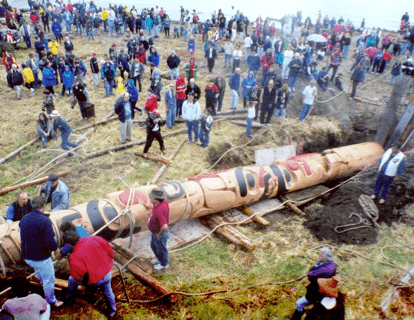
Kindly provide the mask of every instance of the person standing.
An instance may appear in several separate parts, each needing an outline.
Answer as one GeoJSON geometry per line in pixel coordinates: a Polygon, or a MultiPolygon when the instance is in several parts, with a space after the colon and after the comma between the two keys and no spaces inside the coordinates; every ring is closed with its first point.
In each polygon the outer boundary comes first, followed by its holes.
{"type": "Polygon", "coordinates": [[[179,70],[178,68],[180,64],[180,59],[176,54],[174,50],[172,50],[170,56],[168,56],[167,60],[167,64],[170,69],[171,82],[172,81],[174,81],[174,77],[176,80],[179,76],[179,70]]]}
{"type": "Polygon", "coordinates": [[[150,111],[146,120],[146,128],[147,136],[146,143],[144,148],[143,153],[147,155],[148,151],[152,145],[154,139],[156,139],[159,143],[161,152],[164,153],[165,150],[163,138],[161,134],[161,128],[165,123],[165,121],[161,119],[161,117],[158,111],[158,109],[154,109],[151,113],[150,111]]]}
{"type": "Polygon", "coordinates": [[[52,67],[51,61],[47,61],[42,71],[42,83],[45,87],[51,94],[55,94],[53,87],[53,86],[57,85],[57,78],[56,72],[52,67]]]}
{"type": "Polygon", "coordinates": [[[268,126],[275,109],[276,95],[277,93],[276,88],[274,84],[274,80],[270,80],[267,86],[265,87],[264,87],[262,100],[261,107],[260,122],[261,124],[265,124],[268,126]],[[266,121],[265,119],[266,113],[267,114],[266,121]]]}
{"type": "Polygon", "coordinates": [[[105,87],[106,95],[105,97],[110,97],[108,96],[113,95],[113,88],[114,80],[116,75],[116,71],[114,66],[109,57],[105,57],[105,62],[102,67],[101,70],[101,78],[104,79],[105,83],[105,87]]]}
{"type": "Polygon", "coordinates": [[[176,110],[176,117],[181,117],[182,115],[182,107],[184,102],[186,98],[186,89],[185,80],[183,76],[179,76],[177,79],[175,86],[176,91],[177,95],[176,110]]]}
{"type": "Polygon", "coordinates": [[[406,161],[406,157],[401,151],[401,145],[398,143],[394,143],[392,147],[387,150],[379,161],[379,167],[374,189],[372,194],[371,199],[374,199],[378,197],[382,188],[381,198],[379,202],[381,204],[385,203],[388,197],[389,191],[392,183],[394,179],[401,175],[405,167],[406,161]]]}
{"type": "Polygon", "coordinates": [[[217,98],[217,111],[220,112],[222,108],[223,99],[225,94],[226,86],[226,82],[223,76],[221,71],[220,70],[217,74],[217,77],[214,78],[214,83],[217,87],[219,90],[219,94],[217,98]]]}
{"type": "Polygon", "coordinates": [[[237,109],[239,94],[239,90],[241,83],[241,79],[240,72],[241,74],[240,68],[236,68],[235,72],[230,76],[229,81],[229,86],[231,90],[232,94],[232,96],[230,104],[230,109],[234,111],[237,109]]]}
{"type": "Polygon", "coordinates": [[[186,73],[186,77],[188,82],[191,80],[189,79],[197,79],[197,73],[199,69],[198,65],[199,64],[195,63],[195,58],[192,56],[190,59],[189,63],[186,64],[183,69],[186,73]]]}
{"type": "Polygon", "coordinates": [[[332,250],[327,247],[322,247],[319,252],[318,256],[318,260],[314,266],[312,266],[310,270],[307,274],[308,279],[310,282],[306,289],[307,289],[305,296],[302,297],[296,301],[296,308],[291,320],[300,320],[304,312],[304,307],[305,307],[320,301],[323,297],[323,294],[319,293],[319,288],[318,279],[327,279],[331,278],[335,276],[336,270],[336,264],[333,258],[332,250]]]}
{"type": "Polygon", "coordinates": [[[134,109],[130,101],[130,95],[127,91],[121,99],[117,100],[114,106],[114,110],[117,115],[120,122],[120,141],[122,145],[127,141],[131,141],[131,135],[132,127],[134,116],[134,109]]]}
{"type": "Polygon", "coordinates": [[[261,59],[257,54],[255,49],[252,49],[251,52],[251,56],[250,54],[247,58],[247,60],[249,71],[252,71],[254,74],[255,79],[256,77],[256,75],[259,70],[260,70],[261,64],[261,59]]]}
{"type": "Polygon", "coordinates": [[[240,45],[236,45],[236,49],[233,52],[233,66],[232,71],[233,73],[236,68],[240,67],[240,63],[242,56],[242,51],[240,49],[240,45]]]}
{"type": "Polygon", "coordinates": [[[82,118],[82,120],[86,120],[88,117],[88,115],[86,111],[86,107],[87,105],[90,101],[89,93],[84,84],[80,83],[80,82],[77,78],[76,80],[75,78],[72,95],[73,93],[73,99],[78,102],[82,118]]]}
{"type": "Polygon", "coordinates": [[[129,74],[129,78],[133,80],[134,86],[136,87],[138,80],[138,84],[139,92],[143,91],[142,90],[141,77],[144,73],[145,69],[144,70],[144,66],[139,59],[138,53],[137,55],[136,53],[134,60],[131,64],[129,70],[130,68],[129,74]]]}
{"type": "Polygon", "coordinates": [[[190,92],[187,95],[188,100],[184,102],[183,107],[183,111],[182,116],[186,121],[188,137],[188,144],[192,143],[192,132],[194,132],[194,142],[197,143],[198,139],[198,127],[199,121],[201,114],[201,110],[200,106],[198,102],[194,97],[194,93],[190,92]]]}
{"type": "Polygon", "coordinates": [[[32,211],[32,200],[28,198],[27,192],[23,191],[18,191],[15,196],[16,197],[16,201],[11,204],[8,208],[5,219],[7,223],[10,223],[14,221],[19,221],[27,214],[32,211]]]}
{"type": "Polygon", "coordinates": [[[39,195],[45,194],[46,204],[51,203],[51,210],[52,212],[56,211],[69,209],[70,205],[70,193],[69,189],[65,183],[59,179],[58,175],[53,173],[49,175],[47,183],[41,188],[39,195]]]}
{"type": "Polygon", "coordinates": [[[261,86],[260,82],[256,82],[253,88],[250,89],[248,93],[248,99],[249,103],[251,101],[255,102],[254,104],[255,110],[255,114],[253,118],[254,121],[257,121],[259,112],[260,101],[261,93],[261,86]]]}
{"type": "Polygon", "coordinates": [[[207,60],[208,65],[209,73],[211,73],[213,69],[215,64],[215,60],[217,59],[217,52],[212,43],[210,43],[209,47],[206,51],[205,53],[205,57],[207,60]]]}
{"type": "Polygon", "coordinates": [[[71,55],[73,53],[74,47],[73,42],[69,40],[69,37],[65,37],[64,45],[65,51],[66,56],[67,54],[71,55]]]}
{"type": "Polygon", "coordinates": [[[120,53],[117,58],[117,65],[120,71],[120,74],[122,78],[123,81],[124,79],[124,75],[125,71],[129,73],[129,57],[126,53],[125,55],[124,49],[122,49],[121,48],[120,53]]]}
{"type": "Polygon", "coordinates": [[[287,49],[287,50],[284,51],[283,56],[282,70],[281,77],[286,80],[288,79],[289,71],[289,63],[290,63],[292,59],[294,54],[292,50],[290,44],[287,49]]]}
{"type": "Polygon", "coordinates": [[[317,93],[317,89],[315,85],[316,81],[315,80],[311,80],[310,85],[306,87],[302,93],[303,95],[303,108],[300,117],[299,121],[304,121],[307,117],[313,105],[315,97],[316,97],[317,93]]]}
{"type": "Polygon", "coordinates": [[[92,57],[90,61],[90,66],[92,74],[94,88],[97,88],[99,84],[99,75],[100,71],[98,62],[96,56],[97,55],[96,52],[92,52],[92,57]]]}
{"type": "Polygon", "coordinates": [[[51,256],[51,252],[56,251],[58,246],[54,238],[55,234],[53,229],[51,220],[44,214],[46,201],[42,196],[34,196],[32,204],[32,211],[24,216],[19,223],[21,244],[21,251],[22,257],[28,265],[35,269],[36,275],[42,284],[46,301],[50,304],[59,307],[63,305],[63,302],[56,299],[54,290],[55,278],[55,272],[51,256]]]}
{"type": "Polygon", "coordinates": [[[148,220],[148,228],[152,233],[150,246],[156,258],[150,262],[154,265],[154,269],[159,270],[165,269],[169,267],[169,258],[167,246],[167,241],[169,237],[169,206],[162,189],[158,188],[154,188],[149,194],[150,199],[150,203],[144,203],[147,209],[152,209],[152,212],[148,220]]]}
{"type": "Polygon", "coordinates": [[[351,98],[354,98],[356,94],[357,90],[357,87],[360,82],[363,82],[365,73],[364,72],[363,68],[362,70],[362,65],[363,64],[359,63],[353,73],[351,77],[352,85],[352,89],[351,98]]]}
{"type": "Polygon", "coordinates": [[[210,109],[209,115],[210,114],[213,116],[217,115],[216,114],[215,107],[217,100],[217,95],[219,94],[219,90],[217,86],[214,83],[214,78],[211,78],[205,89],[205,91],[206,109],[210,109]]]}
{"type": "Polygon", "coordinates": [[[161,82],[161,78],[159,69],[155,66],[155,64],[151,62],[150,64],[151,74],[150,81],[151,79],[151,87],[150,87],[157,96],[159,98],[156,100],[161,101],[161,93],[162,87],[161,82]]]}
{"type": "Polygon", "coordinates": [[[31,27],[27,25],[26,21],[23,21],[23,23],[21,27],[20,28],[20,34],[23,38],[26,44],[27,48],[31,48],[31,39],[32,29],[31,27]]]}
{"type": "Polygon", "coordinates": [[[295,85],[299,74],[302,69],[302,64],[299,58],[299,53],[295,53],[294,57],[291,61],[288,66],[289,67],[289,71],[288,90],[291,91],[295,91],[295,85]]]}
{"type": "Polygon", "coordinates": [[[165,97],[166,117],[166,124],[168,129],[170,129],[175,125],[175,121],[177,110],[176,111],[177,105],[177,94],[174,88],[175,87],[174,83],[171,83],[165,93],[165,97]]]}
{"type": "Polygon", "coordinates": [[[17,99],[20,100],[21,98],[21,86],[22,86],[24,82],[24,78],[22,72],[18,69],[16,64],[15,63],[12,65],[12,69],[8,72],[6,77],[7,77],[8,86],[13,89],[16,89],[17,93],[17,99]]]}
{"type": "Polygon", "coordinates": [[[246,120],[247,121],[246,130],[246,135],[248,138],[252,138],[251,132],[253,121],[255,117],[256,111],[255,105],[257,104],[257,101],[249,101],[248,103],[247,112],[248,112],[246,120]]]}
{"type": "Polygon", "coordinates": [[[224,68],[228,67],[227,66],[227,61],[230,69],[231,67],[231,60],[233,49],[233,45],[230,40],[229,38],[226,42],[226,43],[224,46],[224,57],[225,59],[224,64],[224,68]]]}
{"type": "Polygon", "coordinates": [[[342,63],[343,59],[343,55],[339,48],[335,47],[337,48],[332,49],[330,57],[330,63],[327,70],[328,73],[331,68],[333,69],[333,72],[330,81],[333,82],[335,78],[335,76],[339,67],[342,63]]]}
{"type": "MultiPolygon", "coordinates": [[[[61,144],[62,149],[66,150],[70,150],[69,146],[70,147],[74,148],[78,147],[78,144],[70,142],[69,140],[69,136],[73,131],[71,127],[64,118],[60,116],[60,113],[56,110],[54,110],[50,115],[53,121],[53,129],[51,133],[52,135],[59,129],[61,133],[61,137],[62,141],[61,144]]],[[[73,153],[69,152],[67,157],[69,158],[73,156],[73,153]]]]}
{"type": "Polygon", "coordinates": [[[289,99],[288,85],[284,84],[281,88],[277,90],[277,96],[275,112],[275,119],[278,119],[279,115],[280,115],[282,119],[285,119],[286,115],[286,109],[289,99]]]}
{"type": "Polygon", "coordinates": [[[66,297],[70,302],[74,299],[79,285],[84,285],[93,286],[100,289],[103,293],[108,310],[108,314],[110,318],[114,317],[116,313],[115,297],[111,285],[111,270],[113,266],[113,261],[114,255],[111,245],[104,239],[98,236],[85,237],[81,238],[79,234],[73,231],[67,231],[63,234],[64,242],[73,246],[73,251],[69,258],[69,270],[70,276],[68,282],[68,290],[66,297]]]}
{"type": "Polygon", "coordinates": [[[194,99],[199,100],[201,95],[201,91],[198,85],[196,84],[195,83],[195,79],[190,79],[189,84],[188,84],[185,92],[188,99],[188,95],[190,92],[193,93],[194,97],[194,99]]]}
{"type": "Polygon", "coordinates": [[[203,116],[200,121],[200,126],[199,137],[200,141],[197,145],[205,148],[208,147],[209,143],[210,140],[209,135],[210,134],[213,122],[213,118],[211,114],[212,114],[213,110],[209,108],[206,108],[203,116]]]}
{"type": "Polygon", "coordinates": [[[248,98],[248,93],[250,90],[250,89],[254,87],[256,82],[257,82],[255,78],[254,77],[254,73],[251,71],[250,70],[247,77],[243,79],[242,84],[242,91],[243,101],[243,105],[246,109],[248,98]]]}

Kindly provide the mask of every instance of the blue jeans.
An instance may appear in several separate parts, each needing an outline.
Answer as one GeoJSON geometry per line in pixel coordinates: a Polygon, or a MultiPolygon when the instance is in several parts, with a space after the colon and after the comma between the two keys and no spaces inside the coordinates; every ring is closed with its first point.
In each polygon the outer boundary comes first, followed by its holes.
{"type": "Polygon", "coordinates": [[[113,24],[108,24],[109,30],[109,36],[114,36],[115,34],[115,25],[113,24]]]}
{"type": "Polygon", "coordinates": [[[152,28],[151,27],[147,27],[146,33],[147,31],[147,37],[149,38],[151,35],[151,30],[152,28]]]}
{"type": "Polygon", "coordinates": [[[170,69],[170,72],[171,80],[174,81],[174,76],[175,74],[175,78],[176,80],[179,76],[179,72],[178,68],[172,68],[174,69],[170,69]]]}
{"type": "Polygon", "coordinates": [[[26,44],[27,48],[31,48],[31,40],[30,36],[28,37],[24,37],[24,40],[26,44]]]}
{"type": "Polygon", "coordinates": [[[276,120],[279,116],[280,115],[282,119],[285,119],[286,117],[286,112],[285,108],[275,108],[274,115],[276,120]]]}
{"type": "Polygon", "coordinates": [[[262,57],[264,49],[263,47],[257,47],[257,54],[261,57],[262,57]]]}
{"type": "Polygon", "coordinates": [[[47,259],[41,261],[25,260],[28,265],[35,269],[36,276],[38,277],[40,281],[43,285],[44,292],[46,301],[50,304],[56,303],[55,291],[54,293],[55,276],[55,272],[51,257],[47,259]]]}
{"type": "Polygon", "coordinates": [[[239,95],[238,97],[238,92],[235,90],[231,89],[232,96],[230,104],[230,109],[237,109],[238,101],[239,95]]]}
{"type": "Polygon", "coordinates": [[[398,76],[391,75],[391,80],[390,78],[389,84],[392,84],[394,80],[397,80],[399,76],[397,75],[398,76]]]}
{"type": "Polygon", "coordinates": [[[159,26],[154,26],[154,37],[159,37],[159,26]]]}
{"type": "Polygon", "coordinates": [[[231,59],[232,55],[230,54],[225,54],[224,59],[225,57],[224,67],[227,67],[227,62],[228,60],[229,68],[231,68],[231,59]]]}
{"type": "Polygon", "coordinates": [[[61,136],[62,140],[61,145],[62,149],[66,150],[70,150],[69,146],[70,147],[74,148],[79,146],[76,144],[68,140],[69,138],[69,134],[63,134],[62,132],[61,136]]]}
{"type": "Polygon", "coordinates": [[[343,58],[346,59],[348,54],[349,48],[349,46],[344,46],[343,48],[342,55],[343,53],[343,58]]]}
{"type": "Polygon", "coordinates": [[[297,80],[298,76],[289,76],[288,83],[289,83],[288,85],[290,88],[294,88],[295,86],[295,84],[297,80]]]}
{"type": "MultiPolygon", "coordinates": [[[[99,288],[100,287],[104,295],[106,304],[109,311],[111,313],[116,311],[115,296],[112,289],[111,284],[111,272],[108,272],[104,277],[92,286],[99,288]]],[[[66,295],[67,299],[73,298],[77,293],[77,287],[83,283],[77,281],[70,275],[68,282],[68,291],[66,295]]]]}
{"type": "Polygon", "coordinates": [[[76,31],[75,29],[76,35],[82,36],[82,29],[80,25],[81,24],[76,24],[76,31]]]}
{"type": "Polygon", "coordinates": [[[301,113],[300,117],[300,121],[302,121],[306,118],[312,107],[312,105],[308,104],[304,104],[304,106],[301,113]]]}
{"type": "Polygon", "coordinates": [[[38,133],[42,140],[42,141],[44,144],[47,143],[48,139],[48,137],[43,134],[44,133],[39,130],[37,130],[38,133]]]}
{"type": "Polygon", "coordinates": [[[187,130],[188,135],[188,139],[191,143],[192,139],[192,131],[194,131],[194,137],[196,142],[198,139],[198,124],[199,124],[198,120],[191,121],[187,120],[186,123],[188,131],[187,130]]]}
{"type": "Polygon", "coordinates": [[[66,25],[66,30],[68,33],[71,32],[71,23],[69,21],[65,21],[66,25]]]}
{"type": "Polygon", "coordinates": [[[304,295],[303,297],[302,297],[296,301],[296,310],[297,310],[301,312],[303,312],[305,307],[310,305],[312,303],[308,301],[305,297],[304,295]]]}
{"type": "Polygon", "coordinates": [[[167,241],[169,237],[169,230],[162,235],[160,239],[157,239],[156,234],[152,233],[150,245],[152,250],[154,253],[156,257],[162,266],[167,266],[169,262],[169,256],[167,246],[167,241]]]}
{"type": "Polygon", "coordinates": [[[167,128],[171,128],[174,125],[176,117],[176,104],[172,105],[168,105],[168,110],[166,116],[166,122],[167,128]]]}
{"type": "Polygon", "coordinates": [[[224,28],[219,28],[219,37],[222,38],[224,34],[224,28]]]}
{"type": "Polygon", "coordinates": [[[222,107],[223,100],[225,92],[226,91],[223,91],[219,92],[219,95],[217,99],[217,111],[221,111],[222,107]]]}
{"type": "Polygon", "coordinates": [[[113,94],[113,88],[114,80],[109,80],[105,81],[105,86],[106,96],[109,96],[113,94]]]}
{"type": "Polygon", "coordinates": [[[253,119],[248,117],[246,118],[247,122],[246,131],[246,136],[251,137],[251,133],[253,121],[253,119]]]}
{"type": "Polygon", "coordinates": [[[204,130],[201,126],[199,132],[199,137],[200,141],[203,146],[208,146],[209,144],[210,139],[209,138],[210,131],[204,130]]]}
{"type": "Polygon", "coordinates": [[[391,185],[394,178],[394,177],[387,176],[379,170],[377,177],[373,193],[374,196],[378,197],[382,188],[381,200],[382,199],[386,200],[388,196],[390,188],[391,185]]]}

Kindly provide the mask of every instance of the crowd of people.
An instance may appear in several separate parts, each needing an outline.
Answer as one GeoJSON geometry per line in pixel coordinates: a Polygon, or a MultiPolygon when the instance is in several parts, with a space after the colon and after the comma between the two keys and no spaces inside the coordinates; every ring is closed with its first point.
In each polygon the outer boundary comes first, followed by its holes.
{"type": "MultiPolygon", "coordinates": [[[[343,80],[346,71],[351,72],[352,92],[350,99],[356,96],[358,84],[364,82],[367,72],[382,74],[393,57],[404,56],[391,67],[390,85],[402,74],[413,75],[414,65],[411,59],[414,48],[414,29],[410,27],[408,13],[403,16],[399,35],[394,38],[378,29],[366,28],[364,19],[358,30],[348,21],[317,17],[315,25],[308,16],[302,23],[301,13],[283,16],[280,30],[271,19],[259,17],[252,22],[239,10],[228,19],[221,10],[212,12],[211,19],[201,22],[195,10],[191,13],[180,7],[181,21],[173,24],[164,8],[138,9],[120,5],[98,8],[93,1],[76,3],[58,1],[54,4],[29,0],[30,12],[28,18],[18,10],[0,10],[6,18],[9,31],[17,30],[30,50],[34,38],[34,51],[28,53],[26,59],[18,62],[10,51],[6,51],[2,59],[7,75],[7,84],[17,92],[17,99],[22,99],[22,88],[26,87],[34,97],[38,88],[43,85],[44,101],[36,125],[44,147],[60,130],[63,149],[73,156],[70,148],[77,148],[78,144],[68,140],[73,130],[54,105],[59,94],[55,90],[61,84],[61,97],[72,96],[72,108],[78,103],[82,120],[95,115],[89,92],[98,89],[102,80],[106,99],[114,99],[114,112],[118,115],[121,144],[132,141],[132,126],[136,110],[141,116],[145,111],[147,140],[143,152],[148,153],[154,140],[158,141],[161,152],[166,151],[160,127],[173,128],[178,117],[184,119],[187,127],[188,142],[204,147],[208,146],[215,115],[222,110],[226,89],[231,93],[230,110],[236,110],[242,106],[247,109],[246,136],[252,137],[253,120],[267,126],[273,118],[286,119],[286,109],[299,91],[303,108],[298,120],[305,122],[314,106],[319,89],[323,91],[344,91],[343,80]],[[76,48],[70,37],[74,35],[93,39],[107,30],[109,37],[124,37],[125,41],[111,44],[107,52],[90,52],[92,58],[87,62],[83,56],[74,54],[76,48]],[[172,38],[182,42],[191,56],[187,61],[174,50],[163,60],[157,50],[156,40],[163,31],[165,38],[169,38],[172,27],[172,38]],[[209,78],[203,87],[197,80],[201,68],[207,66],[208,73],[212,73],[221,58],[224,67],[209,78]],[[353,58],[348,54],[354,32],[360,32],[353,58]],[[151,86],[145,92],[145,101],[140,101],[146,72],[151,86]],[[161,68],[169,71],[169,82],[167,88],[163,88],[161,68]],[[343,59],[356,59],[349,71],[343,70],[343,59]],[[195,52],[202,47],[204,60],[196,63],[195,52]],[[205,109],[203,113],[200,103],[204,87],[205,109]],[[89,70],[92,77],[91,85],[87,86],[89,70]],[[328,66],[318,66],[326,57],[328,66]],[[165,108],[165,121],[161,115],[165,108]],[[306,84],[300,89],[297,83],[306,84]]],[[[55,174],[41,190],[45,195],[30,200],[24,192],[18,192],[16,202],[9,207],[6,218],[8,222],[21,220],[22,246],[26,262],[33,267],[44,286],[46,301],[55,306],[62,305],[53,294],[54,274],[50,252],[57,250],[57,245],[49,235],[54,232],[44,214],[46,204],[51,202],[51,211],[69,209],[69,189],[55,174]],[[34,232],[45,232],[45,227],[49,237],[32,244],[28,241],[34,232]],[[30,218],[37,223],[29,224],[30,218]]],[[[70,228],[62,232],[66,244],[72,247],[68,300],[73,299],[76,286],[83,283],[101,288],[105,294],[109,315],[114,315],[116,310],[110,279],[113,255],[111,247],[102,239],[70,228]],[[106,262],[98,266],[95,259],[102,259],[106,262]]],[[[156,257],[152,263],[158,271],[168,267],[168,204],[162,190],[153,190],[147,208],[154,210],[148,225],[152,233],[151,247],[156,257]]],[[[334,277],[335,269],[324,272],[333,256],[325,249],[316,267],[325,276],[315,277],[311,271],[308,276],[315,286],[324,287],[317,279],[334,277]]],[[[301,319],[303,307],[315,301],[324,301],[320,294],[318,300],[303,298],[298,301],[294,319],[301,319]]],[[[6,40],[12,43],[16,40],[11,33],[6,40]]],[[[43,304],[39,304],[41,313],[48,312],[43,304]]],[[[383,183],[373,192],[376,198],[383,183]]]]}

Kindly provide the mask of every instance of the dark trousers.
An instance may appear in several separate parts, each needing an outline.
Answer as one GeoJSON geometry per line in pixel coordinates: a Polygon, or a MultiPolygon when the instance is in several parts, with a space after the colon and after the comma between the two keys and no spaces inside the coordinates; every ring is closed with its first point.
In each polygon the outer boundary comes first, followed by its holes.
{"type": "Polygon", "coordinates": [[[233,59],[233,67],[232,71],[234,74],[235,69],[239,67],[240,67],[240,59],[233,59]]]}
{"type": "Polygon", "coordinates": [[[274,112],[275,104],[272,104],[271,108],[267,103],[262,103],[261,105],[260,124],[269,123],[272,116],[274,112]],[[265,121],[265,117],[266,115],[266,119],[265,121]]]}
{"type": "Polygon", "coordinates": [[[258,102],[255,106],[255,116],[253,120],[256,121],[257,121],[259,114],[259,108],[260,104],[258,102]]]}
{"type": "Polygon", "coordinates": [[[149,133],[147,133],[147,140],[144,149],[143,153],[147,153],[150,148],[152,144],[154,139],[155,139],[159,142],[161,151],[164,151],[164,142],[160,131],[152,131],[149,133]]]}
{"type": "Polygon", "coordinates": [[[215,104],[216,106],[216,101],[208,100],[206,100],[206,109],[210,108],[214,111],[210,114],[213,116],[216,115],[215,104]]]}
{"type": "Polygon", "coordinates": [[[221,92],[220,90],[219,95],[217,99],[217,111],[221,112],[223,100],[225,92],[224,90],[222,91],[221,92]]]}
{"type": "Polygon", "coordinates": [[[139,75],[137,76],[133,78],[132,77],[134,84],[134,86],[136,86],[136,82],[138,81],[139,87],[139,92],[143,91],[142,90],[141,77],[141,75],[139,75]]]}
{"type": "Polygon", "coordinates": [[[373,193],[373,196],[374,194],[377,198],[380,194],[382,188],[381,199],[382,199],[386,200],[388,197],[389,191],[394,178],[393,176],[386,176],[383,172],[379,171],[377,177],[373,193]]]}
{"type": "Polygon", "coordinates": [[[334,79],[336,74],[339,67],[340,66],[336,66],[330,65],[329,64],[327,72],[329,72],[330,69],[333,69],[333,72],[331,78],[331,83],[334,79]]]}
{"type": "Polygon", "coordinates": [[[215,59],[213,58],[211,59],[209,58],[207,59],[209,72],[211,73],[213,68],[215,64],[215,59]]]}
{"type": "Polygon", "coordinates": [[[164,27],[165,34],[166,38],[168,36],[169,38],[169,35],[170,27],[164,27]]]}
{"type": "Polygon", "coordinates": [[[176,110],[176,115],[177,117],[181,117],[182,113],[182,107],[185,100],[176,100],[177,104],[176,102],[177,107],[176,110]]]}
{"type": "Polygon", "coordinates": [[[352,92],[351,97],[355,97],[355,95],[357,91],[357,87],[359,82],[354,80],[352,84],[352,92]]]}
{"type": "Polygon", "coordinates": [[[46,87],[47,91],[48,89],[51,94],[55,94],[53,87],[54,86],[50,86],[46,87]]]}

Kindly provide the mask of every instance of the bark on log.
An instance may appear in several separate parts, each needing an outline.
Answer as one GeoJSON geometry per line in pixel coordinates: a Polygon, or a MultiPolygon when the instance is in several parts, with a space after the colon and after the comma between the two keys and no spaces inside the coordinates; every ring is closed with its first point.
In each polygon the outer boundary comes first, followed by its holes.
{"type": "MultiPolygon", "coordinates": [[[[155,184],[167,168],[168,164],[164,164],[153,178],[151,181],[151,184],[155,184]]],[[[177,147],[172,154],[169,159],[170,163],[173,160],[178,153],[179,151],[187,140],[187,138],[184,138],[177,147]]]]}
{"type": "MultiPolygon", "coordinates": [[[[146,123],[146,120],[133,120],[133,123],[144,124],[146,123]]],[[[176,119],[175,122],[178,123],[184,123],[187,121],[184,119],[176,119]]]]}
{"type": "Polygon", "coordinates": [[[393,129],[396,123],[396,113],[403,97],[407,84],[407,77],[399,77],[396,82],[386,108],[379,123],[378,129],[375,137],[374,141],[384,146],[387,140],[388,136],[393,129]]]}
{"type": "Polygon", "coordinates": [[[112,112],[106,116],[101,120],[85,126],[78,128],[74,129],[73,132],[76,132],[84,130],[90,128],[95,127],[98,125],[105,124],[112,121],[117,120],[118,118],[117,116],[111,117],[112,116],[114,112],[112,112]]]}
{"type": "MultiPolygon", "coordinates": [[[[111,245],[113,249],[123,256],[129,260],[134,256],[133,252],[132,252],[128,249],[121,246],[111,241],[111,245]]],[[[149,274],[152,274],[152,267],[147,264],[138,257],[131,262],[132,263],[139,267],[140,269],[149,274]]]]}
{"type": "Polygon", "coordinates": [[[302,217],[306,216],[305,215],[305,213],[296,206],[291,203],[286,197],[287,196],[280,196],[280,198],[283,202],[288,201],[284,204],[296,214],[302,217]]]}
{"type": "MultiPolygon", "coordinates": [[[[118,151],[132,147],[136,145],[141,145],[146,143],[146,140],[141,140],[139,141],[133,142],[103,149],[96,152],[90,153],[86,155],[86,159],[89,159],[104,155],[109,153],[110,152],[114,152],[118,151]]],[[[163,135],[162,135],[164,138],[177,135],[181,133],[187,132],[187,129],[182,129],[176,131],[170,132],[163,135]]]]}
{"type": "MultiPolygon", "coordinates": [[[[269,226],[270,224],[270,222],[262,217],[258,215],[256,215],[251,218],[251,219],[256,222],[264,226],[269,226]]],[[[237,209],[239,210],[245,214],[249,216],[251,216],[256,212],[254,212],[249,208],[246,206],[242,206],[237,209]]]]}
{"type": "Polygon", "coordinates": [[[216,115],[224,115],[228,114],[241,113],[247,113],[247,109],[241,109],[239,110],[234,110],[236,111],[230,110],[223,111],[217,112],[216,111],[216,115]]]}
{"type": "MultiPolygon", "coordinates": [[[[227,225],[216,228],[215,232],[219,234],[225,238],[229,241],[239,246],[243,247],[250,252],[254,250],[255,246],[249,238],[234,228],[228,225],[227,225]]],[[[224,222],[218,217],[214,215],[209,215],[211,216],[206,216],[199,219],[201,223],[212,229],[213,229],[224,222]]]]}
{"type": "Polygon", "coordinates": [[[357,97],[355,95],[354,99],[359,100],[359,101],[375,105],[379,106],[383,105],[381,103],[373,101],[367,100],[363,98],[357,97]]]}
{"type": "Polygon", "coordinates": [[[161,162],[168,165],[170,162],[170,160],[168,159],[158,157],[151,155],[145,154],[141,152],[134,152],[134,155],[159,163],[161,162]]]}
{"type": "Polygon", "coordinates": [[[0,164],[2,164],[9,160],[18,154],[23,150],[32,145],[41,139],[40,138],[39,136],[22,146],[5,157],[1,159],[0,160],[0,164]]]}
{"type": "MultiPolygon", "coordinates": [[[[0,196],[2,196],[12,191],[16,190],[20,188],[23,188],[28,186],[35,185],[45,182],[48,180],[48,177],[44,177],[31,181],[19,184],[14,186],[6,187],[0,189],[0,196]]],[[[57,174],[59,177],[67,175],[70,172],[68,171],[58,172],[57,174]]]]}
{"type": "MultiPolygon", "coordinates": [[[[137,279],[146,284],[150,286],[155,290],[157,294],[162,295],[168,294],[172,291],[165,287],[153,277],[142,270],[139,267],[132,263],[129,263],[126,267],[137,279]]],[[[121,254],[114,250],[114,256],[117,261],[123,265],[131,259],[126,258],[121,254]]],[[[178,299],[178,295],[171,294],[169,297],[170,302],[175,303],[178,299]]]]}

